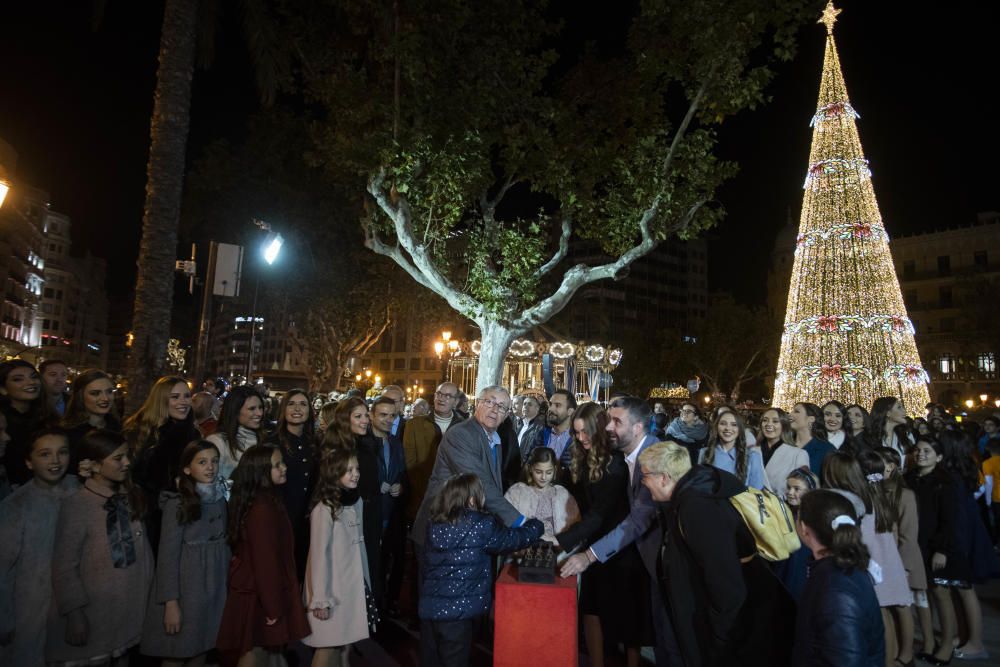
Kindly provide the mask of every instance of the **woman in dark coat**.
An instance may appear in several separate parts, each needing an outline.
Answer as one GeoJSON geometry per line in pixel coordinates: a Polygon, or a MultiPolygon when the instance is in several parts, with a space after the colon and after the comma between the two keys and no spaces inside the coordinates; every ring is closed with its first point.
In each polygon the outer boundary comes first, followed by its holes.
{"type": "Polygon", "coordinates": [[[103,429],[118,433],[122,430],[114,402],[115,385],[110,376],[100,370],[93,369],[85,371],[76,377],[72,383],[69,397],[61,425],[67,432],[71,458],[68,473],[74,475],[78,474],[79,460],[78,450],[83,438],[91,429],[103,429]]]}
{"type": "Polygon", "coordinates": [[[31,480],[33,475],[25,464],[26,454],[31,446],[31,433],[44,427],[50,418],[49,409],[39,373],[30,363],[19,359],[13,359],[0,364],[0,411],[6,419],[6,432],[10,439],[4,451],[2,463],[6,469],[7,477],[12,485],[19,486],[31,480]]]}
{"type": "MultiPolygon", "coordinates": [[[[574,412],[571,424],[575,440],[570,467],[570,490],[580,507],[581,520],[555,537],[563,550],[581,552],[620,523],[629,513],[628,496],[628,468],[621,453],[612,451],[607,436],[608,415],[599,404],[591,402],[582,405],[574,412]]],[[[603,654],[606,637],[624,643],[630,664],[638,663],[640,646],[649,644],[652,632],[647,588],[649,581],[636,547],[631,545],[604,563],[596,561],[581,575],[581,588],[578,609],[582,617],[587,651],[595,665],[603,654]]]]}
{"type": "Polygon", "coordinates": [[[774,628],[792,628],[795,607],[791,597],[757,553],[754,538],[729,499],[747,489],[735,476],[712,466],[691,464],[687,449],[673,441],[651,445],[641,453],[638,460],[645,484],[655,502],[668,503],[664,509],[664,536],[659,559],[660,581],[678,642],[686,667],[742,665],[789,665],[791,646],[788,638],[774,628]]]}
{"type": "Polygon", "coordinates": [[[315,447],[314,418],[312,407],[307,393],[301,389],[292,389],[283,396],[280,402],[276,430],[266,439],[266,443],[278,446],[282,451],[287,469],[287,482],[282,488],[284,504],[291,522],[295,540],[296,567],[300,581],[304,576],[309,545],[309,505],[316,479],[318,464],[318,458],[315,447]]]}

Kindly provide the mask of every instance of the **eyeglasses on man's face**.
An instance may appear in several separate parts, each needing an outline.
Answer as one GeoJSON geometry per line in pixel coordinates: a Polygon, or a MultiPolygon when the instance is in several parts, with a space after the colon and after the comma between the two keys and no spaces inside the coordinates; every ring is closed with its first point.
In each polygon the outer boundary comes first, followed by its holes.
{"type": "Polygon", "coordinates": [[[444,400],[450,400],[456,398],[457,394],[446,393],[439,391],[435,391],[435,397],[444,400]]]}
{"type": "Polygon", "coordinates": [[[495,408],[502,413],[507,413],[511,409],[510,405],[503,403],[491,398],[485,398],[478,401],[489,410],[495,408]]]}

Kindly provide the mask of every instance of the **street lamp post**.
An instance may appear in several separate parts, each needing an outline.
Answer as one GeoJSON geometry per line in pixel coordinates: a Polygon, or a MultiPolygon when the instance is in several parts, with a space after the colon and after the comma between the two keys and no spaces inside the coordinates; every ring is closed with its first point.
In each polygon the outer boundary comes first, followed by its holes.
{"type": "MultiPolygon", "coordinates": [[[[283,237],[278,233],[273,232],[271,226],[263,220],[253,219],[252,222],[261,230],[268,233],[262,248],[262,257],[269,267],[277,258],[283,243],[283,237]]],[[[249,346],[247,356],[247,368],[246,377],[248,383],[252,383],[254,347],[257,327],[257,307],[260,279],[260,271],[258,270],[255,280],[255,288],[250,323],[250,329],[249,346]]]]}
{"type": "Polygon", "coordinates": [[[448,382],[448,366],[451,358],[457,355],[460,350],[460,345],[458,341],[452,338],[452,332],[448,330],[444,330],[441,335],[441,339],[434,343],[434,349],[437,356],[441,363],[441,368],[442,374],[441,383],[448,382]],[[447,350],[447,355],[444,354],[447,350]]]}

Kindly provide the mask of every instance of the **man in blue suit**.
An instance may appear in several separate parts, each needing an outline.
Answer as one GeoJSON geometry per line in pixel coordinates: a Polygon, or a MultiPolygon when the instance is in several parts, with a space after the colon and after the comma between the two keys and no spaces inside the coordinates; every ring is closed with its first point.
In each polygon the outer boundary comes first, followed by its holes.
{"type": "Polygon", "coordinates": [[[647,432],[651,411],[648,403],[638,397],[626,396],[614,399],[609,406],[607,431],[613,447],[623,453],[629,469],[628,499],[631,511],[620,524],[595,542],[585,551],[569,557],[562,565],[561,574],[565,577],[579,574],[596,561],[605,562],[621,550],[635,543],[650,579],[650,603],[656,637],[656,667],[681,667],[683,662],[663,600],[657,585],[657,559],[662,537],[661,529],[656,517],[656,507],[648,490],[642,483],[642,475],[638,461],[639,453],[658,441],[647,432]]]}

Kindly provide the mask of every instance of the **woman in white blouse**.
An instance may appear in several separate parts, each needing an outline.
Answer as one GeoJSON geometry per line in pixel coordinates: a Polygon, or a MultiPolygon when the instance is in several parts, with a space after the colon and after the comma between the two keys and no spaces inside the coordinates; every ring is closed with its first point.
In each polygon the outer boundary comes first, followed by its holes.
{"type": "Polygon", "coordinates": [[[797,468],[809,468],[809,457],[806,451],[794,445],[794,434],[791,428],[788,414],[779,408],[770,408],[761,415],[758,442],[766,460],[765,473],[771,489],[783,497],[786,489],[785,482],[790,472],[797,468]]]}

